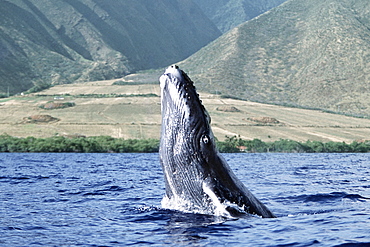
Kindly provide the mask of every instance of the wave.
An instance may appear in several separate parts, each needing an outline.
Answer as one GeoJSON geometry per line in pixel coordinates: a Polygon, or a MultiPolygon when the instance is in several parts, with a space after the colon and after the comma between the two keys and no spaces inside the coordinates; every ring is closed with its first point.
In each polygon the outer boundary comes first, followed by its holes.
{"type": "Polygon", "coordinates": [[[333,246],[336,247],[370,247],[370,243],[368,242],[359,242],[355,243],[345,243],[333,246]]]}
{"type": "Polygon", "coordinates": [[[345,192],[333,192],[329,193],[325,193],[309,194],[295,195],[297,196],[280,197],[276,199],[280,201],[298,202],[311,203],[309,202],[322,203],[327,203],[341,201],[342,199],[361,200],[370,200],[370,198],[362,196],[363,195],[357,194],[349,194],[345,192]]]}

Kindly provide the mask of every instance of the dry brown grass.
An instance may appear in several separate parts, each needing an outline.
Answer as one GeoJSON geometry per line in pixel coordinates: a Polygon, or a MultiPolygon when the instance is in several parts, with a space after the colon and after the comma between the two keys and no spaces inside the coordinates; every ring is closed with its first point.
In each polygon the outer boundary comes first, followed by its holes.
{"type": "MultiPolygon", "coordinates": [[[[82,135],[89,136],[106,135],[124,138],[160,138],[161,117],[159,97],[133,97],[101,98],[77,98],[78,94],[108,94],[113,92],[117,94],[143,94],[154,93],[159,95],[159,85],[148,84],[144,85],[111,86],[111,82],[93,82],[85,84],[56,86],[38,94],[59,95],[68,93],[61,102],[73,102],[77,105],[70,108],[50,110],[45,110],[38,107],[42,104],[54,100],[54,96],[40,96],[36,95],[10,98],[0,102],[0,134],[5,133],[14,136],[24,137],[28,136],[45,137],[56,135],[82,135]],[[38,115],[49,115],[61,121],[47,123],[29,122],[24,122],[24,118],[38,115]]],[[[239,135],[244,139],[251,139],[258,138],[265,141],[273,141],[281,138],[299,141],[315,140],[322,141],[340,141],[351,142],[355,140],[369,139],[370,133],[370,120],[349,117],[317,111],[263,104],[253,102],[222,98],[209,94],[201,93],[202,100],[212,119],[212,128],[217,138],[224,141],[225,136],[239,135]],[[238,109],[238,111],[222,111],[218,109],[238,109]]]]}

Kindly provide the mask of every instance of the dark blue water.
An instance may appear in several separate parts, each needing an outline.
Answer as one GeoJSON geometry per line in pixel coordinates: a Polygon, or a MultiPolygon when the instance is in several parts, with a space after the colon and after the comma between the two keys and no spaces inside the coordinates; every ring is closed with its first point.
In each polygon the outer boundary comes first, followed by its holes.
{"type": "Polygon", "coordinates": [[[263,219],[256,217],[247,217],[234,220],[202,215],[188,214],[162,209],[160,204],[164,191],[164,183],[157,154],[0,154],[0,246],[122,246],[126,245],[187,246],[331,246],[370,246],[370,154],[228,154],[224,155],[237,175],[253,193],[279,217],[275,219],[263,219]]]}

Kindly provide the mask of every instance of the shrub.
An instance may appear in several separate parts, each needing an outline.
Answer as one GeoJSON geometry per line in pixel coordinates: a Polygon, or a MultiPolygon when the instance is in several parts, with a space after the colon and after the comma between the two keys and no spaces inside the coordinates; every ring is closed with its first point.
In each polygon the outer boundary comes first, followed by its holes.
{"type": "Polygon", "coordinates": [[[50,101],[45,104],[40,106],[40,108],[47,110],[60,109],[71,107],[74,107],[76,104],[73,102],[58,102],[50,101]]]}

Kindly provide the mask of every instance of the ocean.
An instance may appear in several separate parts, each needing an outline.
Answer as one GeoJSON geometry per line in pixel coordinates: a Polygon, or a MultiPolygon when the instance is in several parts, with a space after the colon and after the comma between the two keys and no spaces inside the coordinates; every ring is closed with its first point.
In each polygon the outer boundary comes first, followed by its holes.
{"type": "Polygon", "coordinates": [[[158,154],[82,154],[60,153],[0,153],[0,246],[173,246],[370,246],[370,154],[283,154],[269,153],[255,154],[243,153],[223,155],[237,176],[255,196],[265,204],[277,217],[272,219],[249,216],[238,218],[229,218],[180,212],[161,208],[161,201],[165,191],[162,170],[160,166],[158,154]]]}

